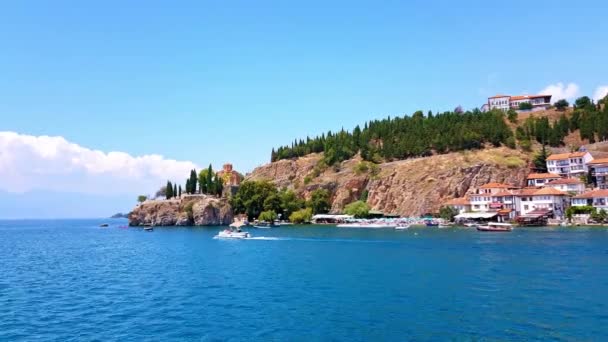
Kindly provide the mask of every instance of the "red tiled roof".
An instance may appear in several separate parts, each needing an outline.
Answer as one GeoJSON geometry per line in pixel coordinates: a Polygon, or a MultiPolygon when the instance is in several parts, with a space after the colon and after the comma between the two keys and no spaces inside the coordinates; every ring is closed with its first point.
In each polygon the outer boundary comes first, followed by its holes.
{"type": "Polygon", "coordinates": [[[487,189],[504,188],[516,188],[512,185],[504,184],[503,183],[499,183],[493,182],[495,183],[490,183],[483,185],[478,188],[483,189],[487,189]]]}
{"type": "Polygon", "coordinates": [[[559,160],[571,158],[576,158],[585,156],[588,152],[573,152],[571,153],[567,153],[555,154],[551,155],[546,159],[549,160],[559,160]]]}
{"type": "Polygon", "coordinates": [[[514,193],[509,191],[504,190],[492,195],[494,197],[501,197],[510,196],[514,196],[514,193]]]}
{"type": "Polygon", "coordinates": [[[470,202],[468,198],[464,197],[460,198],[455,198],[446,202],[446,205],[470,205],[470,202]]]}
{"type": "Polygon", "coordinates": [[[608,190],[594,190],[578,195],[572,198],[583,199],[590,199],[600,197],[608,197],[608,190]]]}
{"type": "Polygon", "coordinates": [[[573,178],[562,178],[560,179],[554,180],[547,183],[545,184],[547,185],[551,185],[570,184],[582,184],[582,183],[579,179],[573,178]]]}
{"type": "Polygon", "coordinates": [[[497,98],[510,97],[510,95],[504,95],[498,94],[496,95],[488,98],[490,99],[497,98]]]}
{"type": "Polygon", "coordinates": [[[588,163],[588,164],[592,165],[593,164],[608,164],[608,158],[598,158],[600,159],[595,159],[588,163]]]}
{"type": "Polygon", "coordinates": [[[548,187],[549,188],[544,188],[537,191],[534,195],[549,195],[560,196],[564,196],[568,195],[568,194],[562,191],[558,190],[554,188],[548,187]]]}
{"type": "Polygon", "coordinates": [[[513,96],[509,99],[513,101],[514,100],[529,99],[538,98],[551,97],[551,95],[522,95],[518,96],[513,96]]]}
{"type": "Polygon", "coordinates": [[[562,177],[558,175],[551,173],[532,173],[528,175],[527,179],[559,179],[562,177]]]}

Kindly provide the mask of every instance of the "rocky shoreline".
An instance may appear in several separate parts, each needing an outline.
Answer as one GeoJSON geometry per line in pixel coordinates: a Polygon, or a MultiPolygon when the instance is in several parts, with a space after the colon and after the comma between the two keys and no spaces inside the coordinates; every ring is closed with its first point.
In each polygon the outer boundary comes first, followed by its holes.
{"type": "Polygon", "coordinates": [[[233,220],[233,211],[227,199],[203,195],[185,195],[180,198],[175,198],[168,200],[148,200],[136,206],[129,215],[129,226],[196,226],[229,225],[233,220]]]}

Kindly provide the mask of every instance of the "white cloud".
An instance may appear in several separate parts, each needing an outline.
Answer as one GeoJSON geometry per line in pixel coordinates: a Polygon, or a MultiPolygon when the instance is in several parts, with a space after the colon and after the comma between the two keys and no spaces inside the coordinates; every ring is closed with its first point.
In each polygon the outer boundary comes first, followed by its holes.
{"type": "Polygon", "coordinates": [[[601,86],[597,87],[593,95],[593,99],[596,101],[603,99],[607,94],[608,96],[608,85],[603,85],[605,86],[601,86]]]}
{"type": "Polygon", "coordinates": [[[538,93],[543,94],[552,95],[552,102],[555,102],[561,99],[566,99],[571,101],[572,100],[579,96],[579,89],[580,89],[578,85],[574,83],[570,83],[565,85],[561,82],[555,84],[551,84],[538,93]]]}
{"type": "Polygon", "coordinates": [[[0,132],[0,190],[19,193],[34,190],[46,190],[77,193],[100,194],[151,194],[168,180],[183,182],[196,165],[189,161],[179,161],[167,159],[159,155],[132,156],[123,152],[104,152],[83,147],[68,141],[64,137],[37,136],[25,135],[12,132],[0,132]]]}

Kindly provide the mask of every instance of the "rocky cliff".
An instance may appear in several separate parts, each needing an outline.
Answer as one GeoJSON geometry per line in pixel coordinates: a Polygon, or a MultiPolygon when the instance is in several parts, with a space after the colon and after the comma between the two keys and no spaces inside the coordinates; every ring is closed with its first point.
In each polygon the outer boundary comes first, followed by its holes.
{"type": "Polygon", "coordinates": [[[233,220],[233,212],[227,200],[202,195],[200,196],[184,196],[180,199],[176,198],[169,200],[149,200],[138,205],[129,215],[129,225],[134,226],[150,225],[155,226],[194,226],[217,225],[229,225],[233,220]]]}
{"type": "Polygon", "coordinates": [[[290,188],[307,198],[317,188],[327,188],[332,194],[332,212],[339,213],[347,203],[360,199],[363,193],[367,192],[367,202],[372,209],[387,213],[411,216],[432,212],[437,212],[443,203],[450,199],[463,196],[477,187],[490,182],[501,182],[523,186],[529,170],[530,157],[524,153],[506,148],[493,148],[483,150],[454,153],[387,163],[376,166],[362,161],[358,158],[346,161],[335,167],[323,167],[319,153],[294,160],[282,160],[259,167],[245,178],[249,180],[270,180],[280,187],[290,188]]]}

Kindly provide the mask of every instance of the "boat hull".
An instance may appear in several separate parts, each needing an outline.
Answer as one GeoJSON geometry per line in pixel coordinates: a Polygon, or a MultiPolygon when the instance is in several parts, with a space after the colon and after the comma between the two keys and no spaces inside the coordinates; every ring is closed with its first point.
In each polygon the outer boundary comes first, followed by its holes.
{"type": "Polygon", "coordinates": [[[219,233],[218,232],[217,238],[224,239],[246,239],[251,237],[249,233],[247,232],[227,232],[223,231],[219,233]]]}
{"type": "Polygon", "coordinates": [[[512,228],[508,227],[490,227],[478,226],[475,228],[479,231],[488,232],[508,232],[512,231],[512,228]]]}

